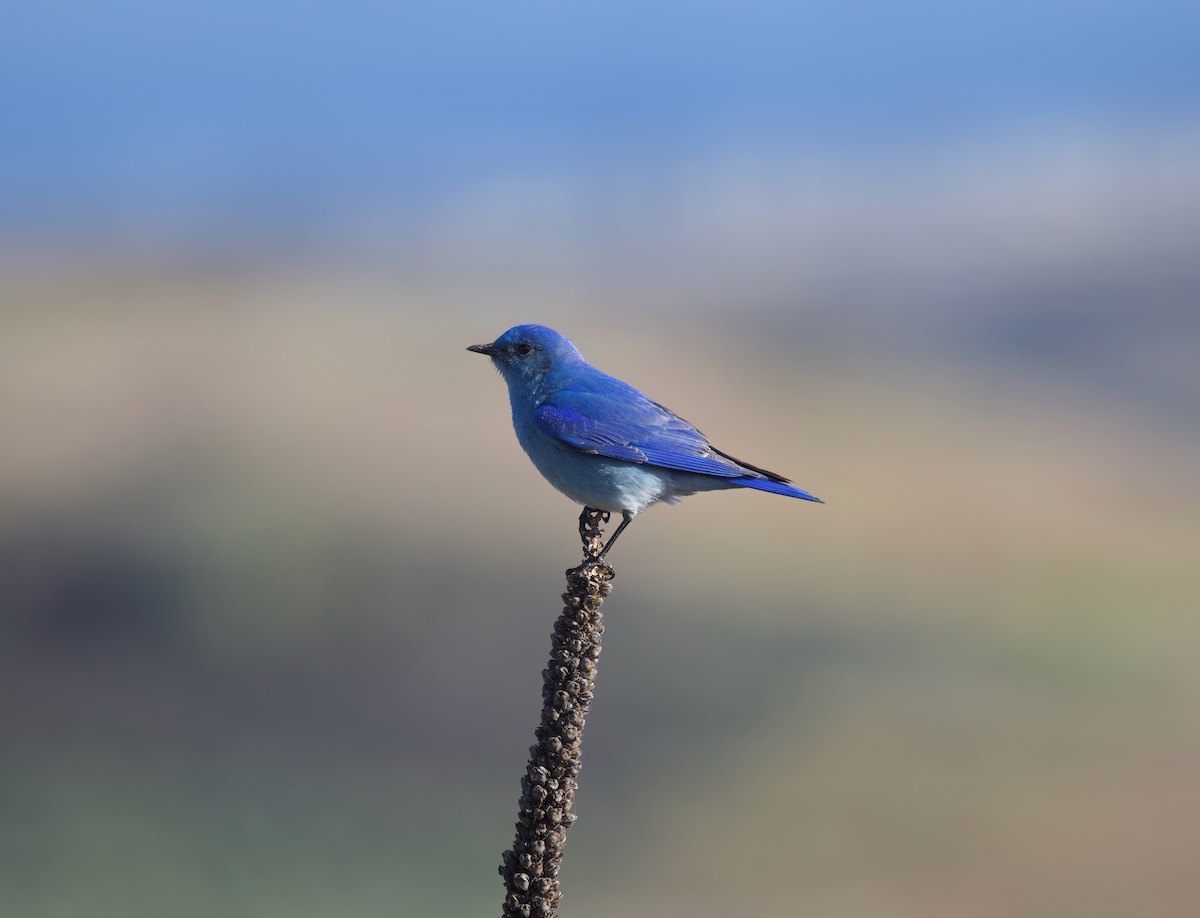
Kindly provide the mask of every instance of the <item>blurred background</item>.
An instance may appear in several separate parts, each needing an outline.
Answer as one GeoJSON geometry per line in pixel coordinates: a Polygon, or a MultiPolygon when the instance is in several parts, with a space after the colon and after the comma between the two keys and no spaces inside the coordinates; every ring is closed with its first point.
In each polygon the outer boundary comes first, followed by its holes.
{"type": "Polygon", "coordinates": [[[43,2],[8,9],[0,45],[0,912],[10,917],[498,915],[500,851],[508,846],[564,569],[577,561],[576,509],[541,480],[515,444],[501,380],[465,348],[528,320],[560,328],[593,360],[699,424],[722,448],[788,475],[829,502],[824,508],[750,493],[707,495],[645,514],[623,539],[564,880],[566,916],[1192,916],[1200,899],[1200,526],[1200,6],[1180,2],[636,3],[43,2]]]}

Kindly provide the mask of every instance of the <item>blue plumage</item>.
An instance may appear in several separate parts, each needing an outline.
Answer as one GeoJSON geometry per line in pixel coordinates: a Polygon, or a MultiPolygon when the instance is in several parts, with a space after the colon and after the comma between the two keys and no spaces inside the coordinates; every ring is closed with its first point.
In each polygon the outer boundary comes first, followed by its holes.
{"type": "Polygon", "coordinates": [[[776,494],[822,503],[824,502],[808,492],[784,482],[767,479],[755,478],[737,478],[732,483],[739,486],[776,494]]]}
{"type": "Polygon", "coordinates": [[[489,356],[507,382],[517,438],[539,471],[559,490],[586,508],[623,513],[623,522],[598,557],[602,557],[635,515],[658,501],[670,503],[699,491],[742,487],[821,503],[818,498],[794,486],[782,476],[737,459],[713,447],[703,433],[665,407],[653,401],[633,387],[590,366],[571,342],[551,329],[536,325],[520,325],[508,330],[492,344],[470,346],[469,350],[489,356]]]}

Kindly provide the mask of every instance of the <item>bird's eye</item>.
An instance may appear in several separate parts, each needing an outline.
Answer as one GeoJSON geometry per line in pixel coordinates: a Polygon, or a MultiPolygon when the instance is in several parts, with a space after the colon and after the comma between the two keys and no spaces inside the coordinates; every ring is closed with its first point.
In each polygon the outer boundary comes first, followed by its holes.
{"type": "Polygon", "coordinates": [[[533,347],[527,343],[521,343],[516,346],[515,353],[521,358],[527,357],[533,352],[533,347]]]}

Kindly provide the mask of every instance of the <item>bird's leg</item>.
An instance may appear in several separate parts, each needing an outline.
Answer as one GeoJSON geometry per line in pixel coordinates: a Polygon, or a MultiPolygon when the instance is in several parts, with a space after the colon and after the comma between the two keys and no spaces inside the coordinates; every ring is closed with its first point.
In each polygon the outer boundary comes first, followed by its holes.
{"type": "Polygon", "coordinates": [[[634,517],[633,514],[627,511],[622,511],[622,521],[613,534],[596,557],[596,561],[603,561],[606,555],[622,532],[632,521],[634,517]]]}

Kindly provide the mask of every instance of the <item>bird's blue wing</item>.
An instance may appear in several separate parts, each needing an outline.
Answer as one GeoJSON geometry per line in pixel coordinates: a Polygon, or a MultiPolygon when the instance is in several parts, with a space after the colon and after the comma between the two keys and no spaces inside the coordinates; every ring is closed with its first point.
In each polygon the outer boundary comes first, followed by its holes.
{"type": "Polygon", "coordinates": [[[536,410],[535,421],[538,430],[580,451],[625,461],[670,469],[731,478],[746,475],[746,469],[714,453],[707,438],[687,421],[623,383],[606,376],[602,384],[586,390],[575,389],[558,392],[536,410]]]}
{"type": "Polygon", "coordinates": [[[610,425],[602,425],[572,409],[557,405],[544,404],[536,410],[535,423],[538,430],[582,452],[638,463],[647,462],[643,451],[631,443],[610,425]]]}

